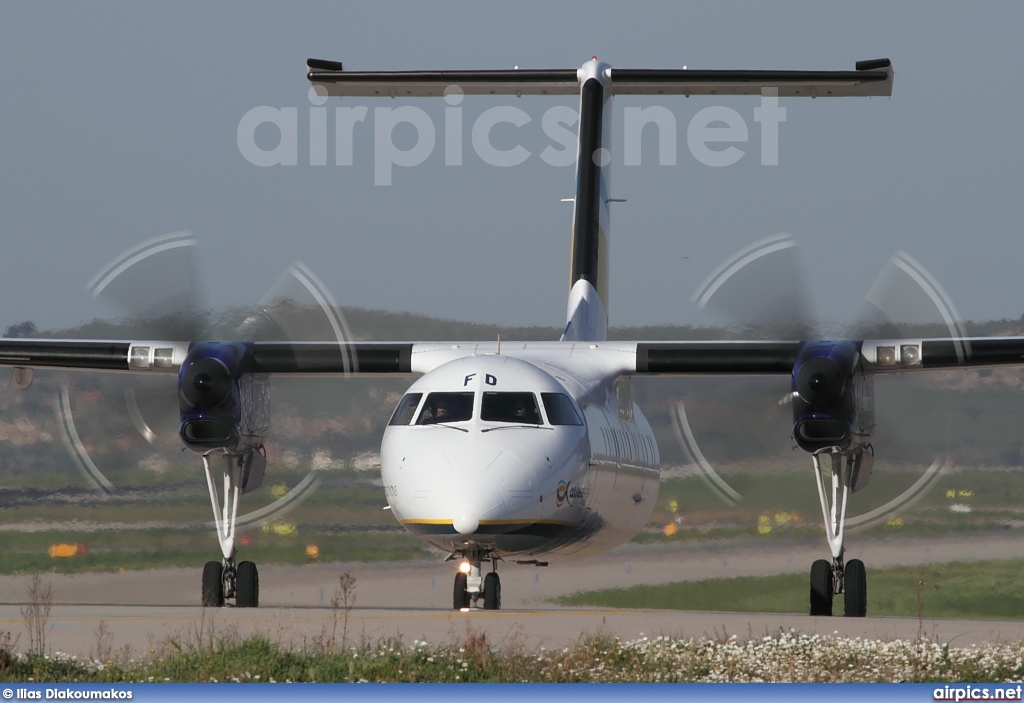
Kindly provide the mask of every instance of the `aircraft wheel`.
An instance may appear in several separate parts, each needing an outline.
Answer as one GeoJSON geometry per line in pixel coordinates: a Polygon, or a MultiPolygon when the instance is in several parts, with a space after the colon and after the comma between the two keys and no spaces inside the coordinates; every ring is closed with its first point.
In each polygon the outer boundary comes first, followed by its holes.
{"type": "Polygon", "coordinates": [[[202,580],[202,607],[222,607],[224,603],[223,583],[222,579],[223,573],[223,566],[221,562],[213,561],[209,561],[204,566],[202,580]]]}
{"type": "Polygon", "coordinates": [[[252,561],[244,561],[239,563],[236,572],[236,607],[259,607],[259,580],[257,566],[252,561]]]}
{"type": "Polygon", "coordinates": [[[484,586],[484,610],[496,610],[500,609],[500,595],[501,589],[499,576],[496,572],[492,572],[485,575],[484,586]]]}
{"type": "Polygon", "coordinates": [[[846,617],[865,617],[867,608],[867,595],[866,572],[864,564],[860,559],[854,559],[845,565],[845,602],[844,611],[846,617]]]}
{"type": "Polygon", "coordinates": [[[453,598],[453,606],[455,610],[460,610],[464,608],[468,608],[470,604],[470,597],[467,591],[467,575],[459,571],[455,576],[453,598]]]}
{"type": "Polygon", "coordinates": [[[816,560],[812,565],[810,576],[810,616],[831,616],[833,601],[833,580],[831,563],[825,560],[816,560]]]}

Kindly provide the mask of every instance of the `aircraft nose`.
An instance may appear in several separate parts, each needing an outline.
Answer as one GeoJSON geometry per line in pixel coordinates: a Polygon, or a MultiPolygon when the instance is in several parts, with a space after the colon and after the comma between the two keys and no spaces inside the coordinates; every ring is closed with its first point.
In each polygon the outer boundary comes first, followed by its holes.
{"type": "Polygon", "coordinates": [[[479,518],[472,512],[463,510],[456,514],[453,519],[453,527],[458,533],[466,535],[475,533],[479,527],[479,518]]]}
{"type": "Polygon", "coordinates": [[[451,499],[450,506],[453,528],[460,535],[478,535],[482,522],[499,519],[506,515],[509,508],[506,493],[508,489],[506,474],[510,471],[521,473],[511,456],[506,453],[488,448],[487,452],[448,453],[448,459],[454,470],[451,476],[453,484],[449,493],[451,499]]]}
{"type": "Polygon", "coordinates": [[[451,462],[463,470],[455,472],[459,479],[459,487],[452,492],[454,499],[452,503],[452,525],[455,531],[462,535],[478,534],[482,523],[504,520],[530,497],[534,500],[534,467],[518,453],[514,453],[505,449],[474,457],[466,455],[463,462],[451,462]]]}

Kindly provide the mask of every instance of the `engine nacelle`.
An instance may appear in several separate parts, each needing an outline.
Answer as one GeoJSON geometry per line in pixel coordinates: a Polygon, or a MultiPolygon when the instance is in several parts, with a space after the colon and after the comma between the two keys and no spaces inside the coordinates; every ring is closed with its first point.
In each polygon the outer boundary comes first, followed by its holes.
{"type": "Polygon", "coordinates": [[[248,454],[262,445],[270,430],[270,398],[269,379],[265,374],[252,374],[252,344],[237,342],[206,342],[192,344],[179,372],[179,407],[180,419],[179,434],[184,446],[199,454],[219,449],[232,454],[248,454]]]}
{"type": "Polygon", "coordinates": [[[860,372],[860,343],[852,341],[801,342],[792,374],[793,438],[800,448],[811,453],[831,448],[847,451],[856,444],[867,446],[874,425],[873,388],[870,377],[860,372]]]}

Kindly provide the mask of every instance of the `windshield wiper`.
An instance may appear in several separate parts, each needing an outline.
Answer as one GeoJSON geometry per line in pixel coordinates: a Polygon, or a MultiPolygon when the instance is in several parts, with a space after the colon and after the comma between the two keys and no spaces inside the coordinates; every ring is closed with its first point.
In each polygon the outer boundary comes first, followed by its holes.
{"type": "Polygon", "coordinates": [[[517,429],[526,428],[548,430],[552,430],[555,428],[536,424],[515,423],[515,424],[504,425],[499,427],[492,427],[481,430],[481,433],[497,430],[517,429]]]}
{"type": "Polygon", "coordinates": [[[470,431],[465,428],[456,426],[446,423],[430,423],[432,424],[427,426],[434,426],[443,427],[467,433],[470,431]]]}

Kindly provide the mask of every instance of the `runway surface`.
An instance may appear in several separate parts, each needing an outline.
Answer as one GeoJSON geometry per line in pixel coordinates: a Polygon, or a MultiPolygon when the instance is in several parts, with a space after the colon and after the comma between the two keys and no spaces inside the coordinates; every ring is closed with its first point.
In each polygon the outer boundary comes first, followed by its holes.
{"type": "MultiPolygon", "coordinates": [[[[595,559],[541,567],[501,564],[503,611],[451,611],[453,566],[434,559],[411,563],[338,563],[301,566],[261,566],[261,607],[257,609],[203,609],[198,607],[200,575],[197,569],[173,569],[106,574],[44,575],[54,590],[48,649],[86,656],[97,651],[97,635],[102,621],[112,634],[115,651],[127,646],[141,654],[158,649],[172,638],[184,643],[213,635],[261,633],[282,643],[300,646],[332,626],[335,611],[329,606],[342,572],[356,576],[356,600],[347,624],[348,640],[398,638],[408,645],[414,640],[449,643],[470,633],[483,633],[494,646],[563,647],[587,634],[602,632],[626,639],[657,636],[692,637],[734,635],[744,639],[791,629],[806,633],[889,639],[923,637],[959,646],[991,641],[1024,641],[1024,621],[919,620],[915,618],[814,618],[804,615],[563,608],[549,603],[550,598],[580,590],[711,578],[807,571],[811,562],[822,555],[821,544],[748,541],[744,542],[626,546],[595,559]]],[[[964,537],[887,539],[857,542],[846,555],[863,559],[870,569],[893,565],[1000,558],[1024,558],[1024,536],[1001,532],[964,537]]],[[[21,608],[26,601],[26,576],[0,576],[0,628],[28,640],[21,608]]],[[[339,612],[339,635],[344,622],[339,612]]]]}

